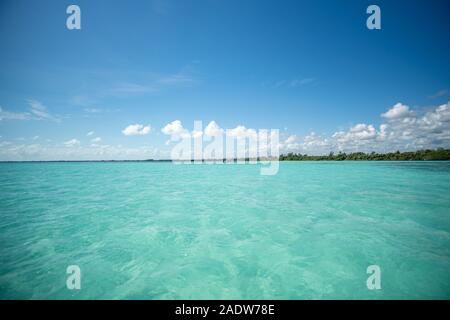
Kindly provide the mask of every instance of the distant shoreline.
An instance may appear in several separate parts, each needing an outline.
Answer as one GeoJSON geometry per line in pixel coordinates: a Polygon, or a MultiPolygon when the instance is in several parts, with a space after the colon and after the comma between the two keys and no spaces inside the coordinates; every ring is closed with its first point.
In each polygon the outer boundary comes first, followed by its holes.
{"type": "Polygon", "coordinates": [[[406,152],[402,152],[398,151],[394,152],[382,153],[370,152],[372,153],[356,152],[350,153],[340,152],[336,154],[330,151],[329,155],[313,156],[290,153],[280,156],[280,161],[445,161],[450,160],[450,149],[437,148],[439,149],[428,149],[406,152]]]}
{"type": "MultiPolygon", "coordinates": [[[[450,149],[438,149],[432,150],[428,149],[409,152],[403,152],[375,153],[377,152],[365,153],[361,152],[347,153],[340,152],[335,155],[332,151],[329,155],[311,156],[313,155],[289,153],[281,155],[278,160],[281,161],[450,161],[450,149]]],[[[145,160],[14,160],[0,161],[0,163],[63,163],[67,162],[72,163],[109,162],[107,163],[122,162],[155,162],[159,163],[164,162],[191,162],[192,164],[201,160],[182,160],[160,159],[147,159],[145,160]]],[[[234,159],[232,160],[222,159],[222,163],[229,163],[263,161],[276,161],[276,158],[247,158],[245,159],[234,159]]],[[[204,159],[200,161],[206,163],[214,162],[216,163],[221,160],[210,160],[204,159]]]]}

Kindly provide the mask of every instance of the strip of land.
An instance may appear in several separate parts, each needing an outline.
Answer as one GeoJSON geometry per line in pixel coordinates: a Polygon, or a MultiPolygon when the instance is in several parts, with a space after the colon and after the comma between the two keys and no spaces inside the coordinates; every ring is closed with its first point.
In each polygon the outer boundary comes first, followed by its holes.
{"type": "Polygon", "coordinates": [[[361,152],[347,153],[343,152],[335,153],[331,152],[327,155],[322,155],[316,156],[297,153],[290,153],[280,156],[280,161],[343,161],[347,160],[356,161],[414,161],[441,160],[450,160],[450,149],[438,148],[440,149],[430,150],[428,149],[409,152],[401,152],[399,151],[387,153],[378,153],[374,152],[368,153],[361,152]]]}
{"type": "MultiPolygon", "coordinates": [[[[343,152],[335,153],[331,152],[327,155],[310,155],[298,153],[281,154],[278,161],[434,161],[446,161],[450,160],[450,149],[439,148],[439,149],[432,150],[428,149],[409,152],[401,152],[399,151],[387,153],[378,153],[374,152],[368,153],[361,152],[347,153],[343,152]]],[[[0,159],[0,163],[21,163],[64,162],[174,162],[170,159],[147,159],[145,160],[30,160],[22,161],[20,160],[2,161],[0,159]]],[[[226,163],[268,161],[275,161],[278,159],[274,157],[268,157],[264,158],[226,159],[213,160],[211,159],[195,160],[178,160],[186,163],[190,162],[193,163],[199,162],[210,163],[216,163],[221,162],[226,163]]]]}

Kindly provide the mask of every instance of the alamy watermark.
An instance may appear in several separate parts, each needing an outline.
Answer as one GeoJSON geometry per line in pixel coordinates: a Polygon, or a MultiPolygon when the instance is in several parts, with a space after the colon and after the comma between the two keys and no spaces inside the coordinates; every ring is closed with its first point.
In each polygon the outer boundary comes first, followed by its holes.
{"type": "Polygon", "coordinates": [[[371,290],[380,290],[381,288],[381,268],[377,265],[370,265],[369,267],[368,265],[366,272],[371,275],[367,278],[366,284],[368,289],[371,290]]]}
{"type": "Polygon", "coordinates": [[[371,15],[367,18],[366,25],[369,30],[380,30],[381,28],[381,10],[379,6],[375,5],[371,5],[367,7],[366,13],[371,15]]]}
{"type": "Polygon", "coordinates": [[[257,130],[253,129],[248,129],[242,126],[238,126],[237,128],[224,130],[219,128],[215,130],[203,130],[202,121],[194,121],[194,130],[191,132],[184,131],[171,134],[170,144],[174,144],[171,150],[170,159],[177,164],[197,164],[201,163],[214,164],[261,164],[260,171],[261,175],[274,175],[278,173],[279,165],[279,129],[261,129],[257,130]]]}
{"type": "Polygon", "coordinates": [[[66,272],[69,276],[67,277],[66,284],[67,289],[72,290],[80,290],[81,288],[81,270],[79,266],[77,265],[69,265],[66,270],[66,272]]]}
{"type": "MultiPolygon", "coordinates": [[[[70,30],[81,30],[81,10],[79,6],[72,4],[67,7],[66,12],[69,15],[66,20],[66,27],[70,30]]],[[[366,19],[366,25],[369,30],[381,30],[381,8],[377,5],[369,5],[366,10],[366,13],[371,15],[366,19]]]]}
{"type": "Polygon", "coordinates": [[[66,27],[70,30],[74,30],[74,29],[78,30],[81,29],[81,10],[79,6],[77,5],[71,5],[67,7],[66,12],[66,13],[71,15],[67,17],[66,23],[66,27]]]}

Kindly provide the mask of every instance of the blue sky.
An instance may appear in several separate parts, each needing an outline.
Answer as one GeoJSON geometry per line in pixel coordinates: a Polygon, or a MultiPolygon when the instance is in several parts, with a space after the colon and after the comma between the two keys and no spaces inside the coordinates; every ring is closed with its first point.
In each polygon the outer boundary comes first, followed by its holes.
{"type": "Polygon", "coordinates": [[[164,157],[169,149],[168,136],[161,131],[168,124],[178,119],[186,129],[193,130],[193,120],[202,120],[205,126],[212,120],[223,128],[280,128],[283,151],[321,153],[333,150],[371,150],[412,149],[450,145],[449,113],[450,87],[450,22],[448,18],[449,1],[221,1],[217,0],[191,1],[82,1],[39,1],[7,0],[0,3],[0,160],[131,158],[164,157]],[[376,3],[381,9],[382,30],[366,29],[366,7],[376,3]],[[66,9],[71,3],[81,7],[81,30],[68,30],[66,9]],[[127,135],[122,131],[133,123],[152,128],[137,135],[127,135]]]}

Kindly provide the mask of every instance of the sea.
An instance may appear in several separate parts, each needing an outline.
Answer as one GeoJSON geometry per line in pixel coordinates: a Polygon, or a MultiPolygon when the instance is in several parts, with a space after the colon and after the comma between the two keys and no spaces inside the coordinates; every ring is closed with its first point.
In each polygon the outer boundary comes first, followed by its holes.
{"type": "Polygon", "coordinates": [[[278,174],[261,176],[259,164],[175,164],[168,162],[64,162],[0,163],[0,299],[450,299],[450,162],[352,161],[280,162],[278,174]]]}

